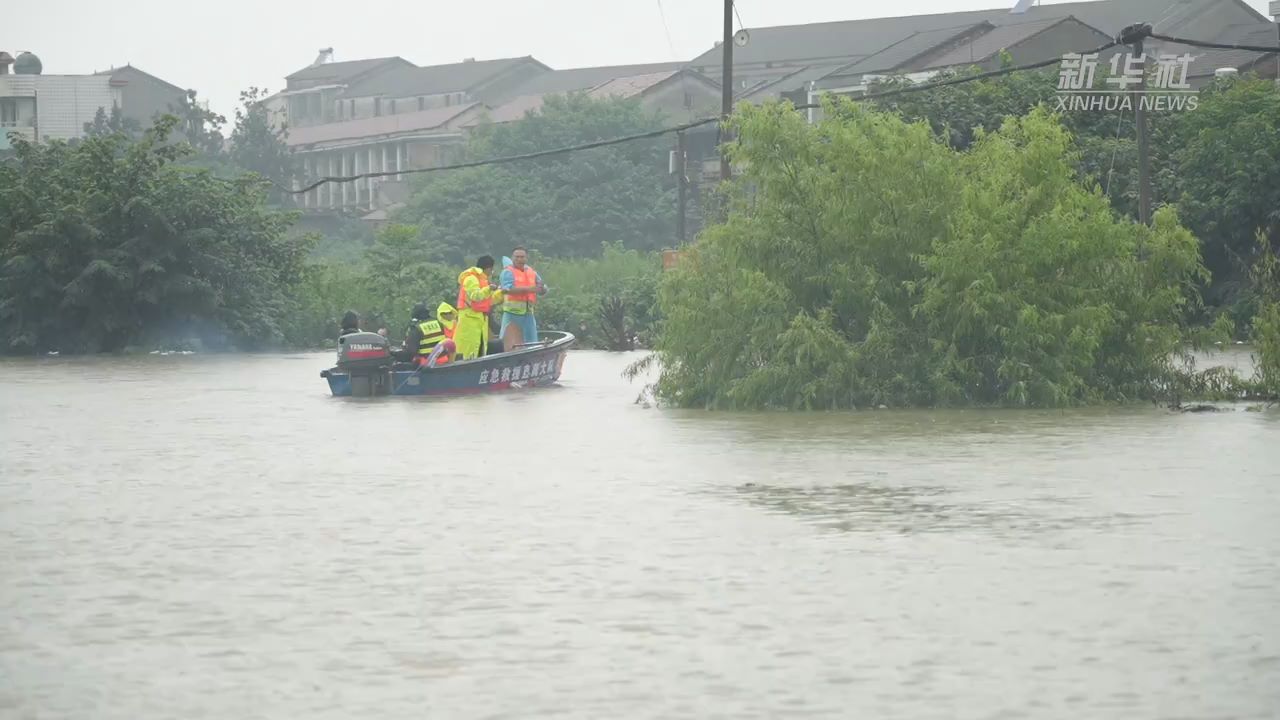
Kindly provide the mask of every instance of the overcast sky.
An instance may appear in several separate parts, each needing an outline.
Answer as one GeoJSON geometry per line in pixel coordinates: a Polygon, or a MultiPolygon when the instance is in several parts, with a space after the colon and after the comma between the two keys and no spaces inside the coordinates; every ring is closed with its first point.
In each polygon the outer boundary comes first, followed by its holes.
{"type": "MultiPolygon", "coordinates": [[[[336,60],[398,55],[420,65],[531,54],[553,68],[686,60],[710,48],[720,35],[723,0],[311,0],[305,3],[264,0],[223,0],[217,3],[184,3],[143,0],[110,3],[93,0],[15,0],[8,5],[0,32],[0,50],[36,52],[48,74],[81,74],[129,63],[179,86],[196,89],[218,111],[230,116],[241,89],[252,85],[280,90],[286,74],[312,63],[321,47],[334,47],[336,60]]],[[[1015,0],[917,0],[909,4],[843,0],[737,0],[738,11],[746,27],[803,23],[1010,6],[1015,0]]],[[[1264,14],[1267,0],[1245,0],[1264,14]]]]}

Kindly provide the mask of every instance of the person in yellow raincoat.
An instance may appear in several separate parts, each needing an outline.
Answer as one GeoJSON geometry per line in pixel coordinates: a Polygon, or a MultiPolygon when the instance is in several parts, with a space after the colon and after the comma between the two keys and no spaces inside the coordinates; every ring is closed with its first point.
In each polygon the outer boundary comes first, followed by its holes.
{"type": "Polygon", "coordinates": [[[453,305],[446,301],[442,301],[438,306],[436,310],[436,319],[440,324],[444,333],[447,338],[452,340],[455,333],[457,322],[457,312],[453,305]]]}
{"type": "Polygon", "coordinates": [[[477,259],[476,264],[459,275],[459,290],[456,304],[458,317],[454,336],[454,340],[459,358],[465,360],[483,356],[487,351],[490,331],[488,315],[494,304],[502,302],[502,291],[490,286],[488,274],[492,271],[496,261],[490,256],[484,255],[477,259]]]}

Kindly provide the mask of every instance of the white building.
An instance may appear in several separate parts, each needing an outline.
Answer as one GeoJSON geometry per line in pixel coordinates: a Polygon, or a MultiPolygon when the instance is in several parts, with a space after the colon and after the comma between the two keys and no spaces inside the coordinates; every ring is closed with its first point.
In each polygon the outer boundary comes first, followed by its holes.
{"type": "Polygon", "coordinates": [[[9,134],[14,134],[29,141],[64,140],[83,136],[84,124],[92,122],[99,108],[109,109],[114,105],[121,105],[121,92],[123,84],[109,75],[42,75],[40,60],[30,53],[21,53],[15,61],[6,53],[0,52],[0,149],[10,148],[9,134]]]}

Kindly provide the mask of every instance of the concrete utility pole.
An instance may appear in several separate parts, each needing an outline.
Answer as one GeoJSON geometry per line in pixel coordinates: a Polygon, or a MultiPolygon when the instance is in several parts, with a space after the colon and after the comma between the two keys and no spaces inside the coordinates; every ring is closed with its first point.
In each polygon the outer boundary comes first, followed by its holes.
{"type": "Polygon", "coordinates": [[[1138,23],[1126,27],[1121,32],[1120,42],[1131,46],[1133,55],[1139,58],[1139,65],[1142,70],[1141,79],[1134,94],[1136,131],[1138,149],[1139,171],[1139,220],[1146,225],[1150,225],[1151,220],[1152,189],[1151,184],[1148,127],[1146,108],[1143,102],[1146,85],[1144,46],[1143,39],[1153,31],[1149,24],[1138,23]]]}
{"type": "Polygon", "coordinates": [[[678,200],[677,237],[679,244],[683,245],[686,241],[687,181],[687,154],[685,133],[682,131],[677,133],[677,156],[676,160],[678,189],[678,200]]]}
{"type": "MultiPolygon", "coordinates": [[[[733,86],[733,6],[733,0],[725,0],[724,5],[722,52],[723,52],[722,85],[722,123],[726,122],[732,112],[733,86]]],[[[721,154],[721,181],[728,180],[731,173],[727,151],[722,147],[721,154]]],[[[727,144],[728,138],[728,133],[726,128],[721,135],[722,146],[727,144]]]]}

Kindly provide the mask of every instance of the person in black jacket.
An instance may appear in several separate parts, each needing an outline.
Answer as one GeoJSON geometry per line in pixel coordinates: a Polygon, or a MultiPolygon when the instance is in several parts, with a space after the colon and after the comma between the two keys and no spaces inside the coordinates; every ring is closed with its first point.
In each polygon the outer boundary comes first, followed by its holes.
{"type": "Polygon", "coordinates": [[[341,326],[339,336],[360,332],[360,317],[355,311],[349,310],[344,315],[341,321],[341,326]]]}

